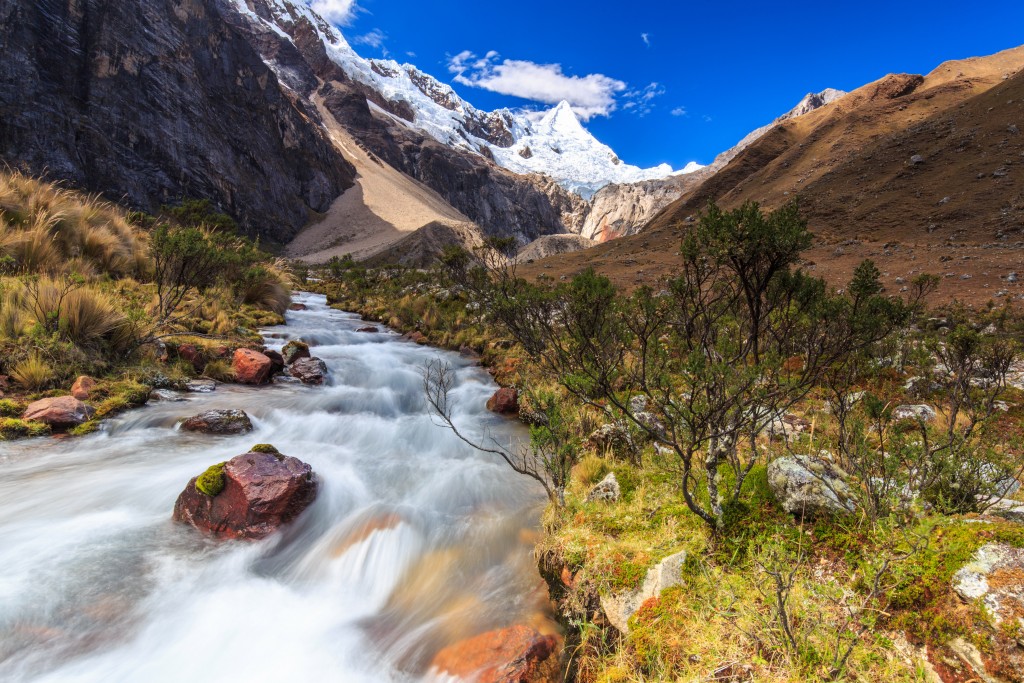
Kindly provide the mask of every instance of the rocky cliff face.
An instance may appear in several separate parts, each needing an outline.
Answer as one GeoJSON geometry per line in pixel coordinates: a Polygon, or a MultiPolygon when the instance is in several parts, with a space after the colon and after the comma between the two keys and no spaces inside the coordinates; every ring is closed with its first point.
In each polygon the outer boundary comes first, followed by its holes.
{"type": "MultiPolygon", "coordinates": [[[[148,210],[186,198],[207,198],[238,219],[250,234],[281,242],[289,240],[308,220],[311,211],[324,211],[353,180],[353,170],[322,133],[315,110],[290,93],[237,26],[226,20],[219,0],[1,0],[0,5],[0,157],[7,163],[148,210]]],[[[298,87],[302,86],[302,73],[288,73],[298,87]]]]}

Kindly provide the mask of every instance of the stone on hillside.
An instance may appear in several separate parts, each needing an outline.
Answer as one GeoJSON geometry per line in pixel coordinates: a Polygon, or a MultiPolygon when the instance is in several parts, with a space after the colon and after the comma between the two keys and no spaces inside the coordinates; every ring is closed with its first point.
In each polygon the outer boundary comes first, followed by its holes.
{"type": "Polygon", "coordinates": [[[591,489],[586,498],[587,502],[601,501],[612,502],[618,502],[621,496],[621,489],[614,472],[610,472],[605,478],[591,489]]]}
{"type": "Polygon", "coordinates": [[[77,378],[71,388],[71,395],[75,398],[82,401],[88,400],[92,391],[96,385],[96,381],[92,378],[84,375],[77,378]]]}
{"type": "Polygon", "coordinates": [[[436,654],[430,667],[437,679],[474,681],[474,683],[539,683],[556,679],[558,671],[557,657],[552,657],[558,649],[558,639],[551,635],[544,635],[532,628],[521,625],[492,631],[449,645],[436,654]]]}
{"type": "Polygon", "coordinates": [[[176,501],[173,518],[219,538],[258,539],[265,537],[296,518],[314,501],[318,492],[318,481],[310,466],[296,458],[269,452],[250,452],[236,457],[190,480],[176,501]]]}
{"type": "Polygon", "coordinates": [[[289,366],[289,372],[291,376],[300,380],[303,384],[312,385],[323,385],[327,372],[327,367],[325,362],[318,358],[301,358],[289,366]]]}
{"type": "Polygon", "coordinates": [[[518,392],[515,388],[507,387],[503,387],[496,391],[494,395],[486,402],[486,407],[489,411],[504,415],[511,415],[519,413],[518,392]]]}
{"type": "Polygon", "coordinates": [[[1002,543],[990,543],[977,550],[970,562],[954,574],[952,584],[954,591],[967,602],[981,601],[996,625],[1008,619],[1017,619],[1024,629],[1024,548],[1016,548],[1002,543]]]}
{"type": "Polygon", "coordinates": [[[72,396],[61,396],[63,397],[45,398],[28,405],[22,417],[24,420],[44,423],[55,429],[73,427],[87,422],[96,413],[93,408],[72,396]]]}
{"type": "Polygon", "coordinates": [[[600,453],[610,452],[616,455],[629,457],[637,451],[636,445],[629,433],[620,423],[606,423],[591,433],[584,445],[600,453]]]}
{"type": "Polygon", "coordinates": [[[302,358],[307,358],[311,357],[309,346],[305,343],[297,340],[293,340],[284,345],[281,352],[286,365],[290,365],[302,358]]]}
{"type": "Polygon", "coordinates": [[[771,490],[786,512],[808,519],[821,515],[849,513],[855,511],[854,494],[848,483],[848,476],[837,467],[821,459],[798,455],[779,458],[770,463],[767,470],[768,480],[771,490]]]}
{"type": "Polygon", "coordinates": [[[239,349],[235,351],[232,365],[237,382],[242,384],[259,385],[267,383],[270,379],[272,364],[272,360],[262,353],[249,349],[239,349]]]}
{"type": "Polygon", "coordinates": [[[937,417],[937,413],[935,409],[930,406],[922,404],[914,405],[905,404],[898,406],[893,410],[892,415],[893,419],[898,420],[904,420],[911,419],[925,422],[933,420],[937,417]]]}
{"type": "Polygon", "coordinates": [[[181,424],[181,429],[185,431],[222,435],[230,435],[246,433],[253,430],[253,426],[249,417],[244,411],[233,409],[227,410],[210,410],[184,420],[181,424]]]}
{"type": "Polygon", "coordinates": [[[665,590],[682,582],[682,570],[687,554],[683,551],[665,558],[647,572],[644,582],[637,590],[602,595],[600,599],[601,608],[610,624],[623,634],[627,634],[629,630],[628,622],[630,618],[646,601],[659,596],[665,590]]]}

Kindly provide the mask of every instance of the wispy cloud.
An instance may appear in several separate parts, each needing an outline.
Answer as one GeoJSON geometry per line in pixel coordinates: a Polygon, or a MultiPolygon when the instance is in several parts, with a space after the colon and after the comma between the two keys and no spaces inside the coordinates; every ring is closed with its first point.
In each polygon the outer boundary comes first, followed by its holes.
{"type": "Polygon", "coordinates": [[[640,37],[644,44],[649,48],[651,47],[650,33],[643,32],[645,33],[641,33],[640,37]]]}
{"type": "Polygon", "coordinates": [[[686,108],[681,106],[675,108],[671,111],[671,115],[679,117],[687,116],[688,112],[686,108]]]}
{"type": "Polygon", "coordinates": [[[665,94],[667,89],[658,82],[653,82],[642,88],[628,90],[623,96],[624,101],[623,109],[631,111],[641,117],[648,115],[656,107],[655,100],[665,94]]]}
{"type": "Polygon", "coordinates": [[[360,9],[357,4],[357,0],[305,0],[305,4],[330,23],[338,25],[346,25],[351,22],[355,15],[360,9]]]}
{"type": "Polygon", "coordinates": [[[382,48],[387,37],[385,33],[379,29],[373,29],[368,33],[358,36],[353,39],[354,43],[375,48],[382,48]]]}
{"type": "Polygon", "coordinates": [[[569,102],[576,114],[585,121],[595,116],[608,116],[618,108],[617,95],[627,90],[627,83],[602,74],[590,74],[583,76],[565,74],[560,64],[541,64],[524,60],[500,59],[498,52],[490,51],[482,59],[468,50],[449,58],[449,70],[457,83],[546,104],[555,104],[564,100],[569,102]]]}

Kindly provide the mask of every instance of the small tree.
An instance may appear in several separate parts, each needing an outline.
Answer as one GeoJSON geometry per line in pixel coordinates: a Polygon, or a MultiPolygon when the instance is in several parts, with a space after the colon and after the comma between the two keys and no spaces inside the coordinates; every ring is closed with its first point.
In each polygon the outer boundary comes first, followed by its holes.
{"type": "Polygon", "coordinates": [[[157,327],[166,326],[176,321],[180,307],[192,290],[202,291],[216,283],[228,261],[228,251],[210,234],[197,227],[174,228],[163,224],[156,227],[151,234],[150,251],[153,263],[153,277],[157,290],[157,327]]]}
{"type": "Polygon", "coordinates": [[[675,452],[680,464],[680,488],[687,506],[716,531],[724,527],[727,510],[740,503],[744,480],[757,460],[757,436],[814,387],[828,367],[884,338],[892,328],[878,323],[881,316],[899,317],[901,307],[875,293],[866,295],[878,317],[857,316],[852,299],[829,292],[823,281],[796,270],[801,252],[809,246],[812,238],[794,203],[765,215],[756,204],[750,203],[728,213],[711,204],[683,240],[679,275],[659,294],[642,287],[629,297],[620,296],[608,280],[588,270],[559,287],[533,285],[516,278],[512,267],[471,268],[463,282],[497,323],[516,339],[536,362],[575,397],[615,418],[621,416],[663,447],[675,452]],[[647,398],[642,409],[631,398],[637,395],[647,398]]]}

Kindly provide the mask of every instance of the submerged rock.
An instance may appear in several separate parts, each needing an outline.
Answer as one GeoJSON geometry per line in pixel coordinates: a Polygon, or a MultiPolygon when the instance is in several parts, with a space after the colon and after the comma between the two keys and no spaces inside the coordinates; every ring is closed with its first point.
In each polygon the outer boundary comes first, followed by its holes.
{"type": "Polygon", "coordinates": [[[248,349],[237,349],[234,354],[232,366],[235,374],[236,381],[241,384],[260,385],[269,382],[273,363],[271,359],[262,353],[248,349]]]}
{"type": "Polygon", "coordinates": [[[378,327],[370,325],[366,325],[368,326],[361,327],[356,330],[356,332],[361,333],[379,333],[380,331],[378,327]]]}
{"type": "Polygon", "coordinates": [[[270,452],[250,452],[233,458],[225,463],[212,467],[201,475],[190,480],[176,502],[173,515],[175,521],[186,523],[205,533],[227,539],[261,539],[298,517],[317,497],[318,481],[310,466],[296,458],[270,452]]]}
{"type": "Polygon", "coordinates": [[[181,430],[208,434],[229,435],[240,434],[252,431],[253,426],[249,417],[244,411],[234,409],[210,410],[184,420],[181,424],[181,430]]]}
{"type": "Polygon", "coordinates": [[[804,518],[812,518],[821,515],[849,513],[854,511],[854,495],[847,482],[848,476],[834,465],[821,459],[798,455],[776,459],[769,464],[767,472],[769,486],[785,511],[804,518]]]}
{"type": "Polygon", "coordinates": [[[322,359],[316,358],[301,358],[293,363],[289,368],[290,375],[298,379],[303,383],[309,385],[323,385],[327,372],[327,368],[326,364],[322,359]]]}
{"type": "Polygon", "coordinates": [[[515,388],[507,387],[503,387],[497,391],[487,402],[486,407],[489,411],[505,415],[513,415],[519,413],[518,392],[515,388]]]}
{"type": "Polygon", "coordinates": [[[554,680],[557,673],[557,658],[552,657],[559,645],[556,636],[542,634],[535,629],[522,625],[510,627],[492,631],[458,642],[443,649],[434,656],[431,668],[439,677],[444,676],[479,683],[539,683],[543,681],[554,680]]]}
{"type": "Polygon", "coordinates": [[[73,427],[84,423],[91,419],[95,412],[93,408],[72,396],[61,396],[63,397],[45,398],[28,405],[23,415],[24,420],[44,423],[55,429],[73,427]]]}

